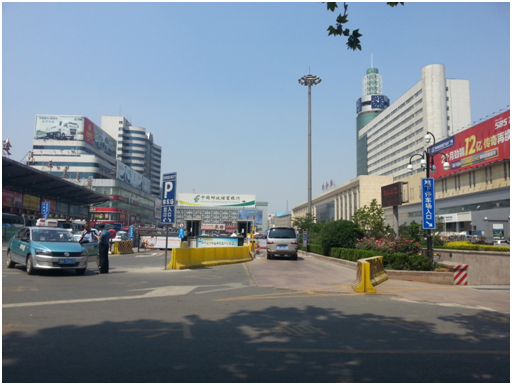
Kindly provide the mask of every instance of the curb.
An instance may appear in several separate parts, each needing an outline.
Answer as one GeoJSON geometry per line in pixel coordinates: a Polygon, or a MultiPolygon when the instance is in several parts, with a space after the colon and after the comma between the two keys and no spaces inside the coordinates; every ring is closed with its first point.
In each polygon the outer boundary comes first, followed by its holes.
{"type": "MultiPolygon", "coordinates": [[[[388,275],[389,279],[398,280],[411,281],[425,283],[445,285],[454,285],[453,272],[418,271],[398,270],[385,270],[386,274],[388,275]]],[[[303,258],[305,255],[326,262],[336,264],[357,271],[357,262],[349,261],[331,257],[324,256],[312,253],[307,253],[303,251],[298,251],[303,258]]]]}

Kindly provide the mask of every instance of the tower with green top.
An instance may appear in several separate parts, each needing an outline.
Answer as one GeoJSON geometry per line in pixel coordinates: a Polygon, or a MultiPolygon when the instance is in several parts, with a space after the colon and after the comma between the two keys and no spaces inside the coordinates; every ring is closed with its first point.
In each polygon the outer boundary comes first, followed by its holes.
{"type": "Polygon", "coordinates": [[[389,106],[389,101],[388,97],[382,94],[382,77],[379,73],[378,69],[373,67],[373,57],[371,68],[367,70],[363,80],[363,96],[357,100],[356,109],[358,115],[356,120],[357,130],[357,175],[368,175],[368,162],[367,134],[360,135],[360,131],[371,121],[385,109],[389,106]]]}

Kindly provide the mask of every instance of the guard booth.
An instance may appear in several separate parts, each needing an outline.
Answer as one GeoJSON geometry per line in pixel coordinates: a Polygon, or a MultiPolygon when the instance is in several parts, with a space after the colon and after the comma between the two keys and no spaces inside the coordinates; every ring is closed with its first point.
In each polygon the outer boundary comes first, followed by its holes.
{"type": "Polygon", "coordinates": [[[201,235],[201,220],[197,220],[189,219],[191,220],[186,220],[186,225],[185,229],[188,233],[187,237],[189,244],[189,248],[193,248],[197,247],[197,237],[201,235]]]}
{"type": "Polygon", "coordinates": [[[238,220],[237,223],[237,231],[239,235],[239,246],[243,246],[243,241],[247,238],[248,234],[251,234],[253,221],[251,220],[238,220]]]}

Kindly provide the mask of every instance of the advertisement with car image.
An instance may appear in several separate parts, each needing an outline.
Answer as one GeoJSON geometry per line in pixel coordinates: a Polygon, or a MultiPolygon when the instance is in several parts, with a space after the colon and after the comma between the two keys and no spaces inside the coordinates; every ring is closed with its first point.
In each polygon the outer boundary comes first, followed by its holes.
{"type": "Polygon", "coordinates": [[[70,116],[37,115],[36,114],[35,132],[34,139],[70,140],[83,140],[84,124],[84,117],[70,116]]]}

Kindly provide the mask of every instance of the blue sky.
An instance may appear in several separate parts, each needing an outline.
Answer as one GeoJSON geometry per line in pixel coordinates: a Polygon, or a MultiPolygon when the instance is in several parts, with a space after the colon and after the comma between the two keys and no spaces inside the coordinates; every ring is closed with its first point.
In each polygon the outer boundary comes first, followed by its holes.
{"type": "Polygon", "coordinates": [[[349,3],[349,29],[360,29],[363,51],[347,50],[344,38],[327,36],[326,28],[334,23],[338,13],[328,12],[324,3],[2,3],[2,131],[2,139],[8,138],[13,146],[11,158],[20,161],[31,148],[35,114],[84,115],[100,126],[102,115],[124,115],[134,125],[146,128],[163,149],[162,173],[178,172],[178,193],[255,194],[257,200],[269,202],[269,213],[286,210],[307,200],[307,88],[299,85],[296,80],[310,72],[322,78],[322,83],[312,88],[313,197],[322,193],[322,184],[331,180],[338,185],[356,177],[356,102],[362,93],[362,79],[370,65],[370,56],[383,78],[384,93],[393,102],[421,79],[421,68],[430,64],[445,64],[447,78],[470,80],[472,120],[476,121],[510,105],[510,3],[410,3],[393,8],[381,3],[349,3]]]}

